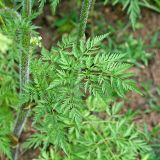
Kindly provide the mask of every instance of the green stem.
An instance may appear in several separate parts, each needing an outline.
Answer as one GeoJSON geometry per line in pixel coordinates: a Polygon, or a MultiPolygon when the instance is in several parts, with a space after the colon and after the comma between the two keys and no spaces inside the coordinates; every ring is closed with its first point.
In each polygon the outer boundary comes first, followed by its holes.
{"type": "Polygon", "coordinates": [[[4,9],[7,7],[0,1],[0,6],[4,9]]]}
{"type": "Polygon", "coordinates": [[[81,9],[80,22],[78,30],[77,42],[77,46],[78,46],[80,41],[83,37],[85,33],[86,26],[89,13],[90,8],[92,1],[93,0],[83,0],[82,8],[81,9]]]}
{"type": "Polygon", "coordinates": [[[5,28],[5,24],[3,20],[2,16],[0,16],[0,22],[5,28]]]}
{"type": "Polygon", "coordinates": [[[27,17],[31,15],[32,1],[33,0],[23,0],[23,14],[26,18],[27,17]]]}
{"type": "MultiPolygon", "coordinates": [[[[5,24],[3,20],[2,16],[0,16],[0,24],[1,22],[4,27],[5,27],[5,24]]],[[[1,8],[6,9],[6,7],[0,0],[0,7],[3,7],[1,8]]]]}
{"type": "MultiPolygon", "coordinates": [[[[93,0],[91,8],[91,13],[92,19],[94,16],[94,9],[96,1],[97,0],[93,0]]],[[[94,37],[94,21],[91,21],[91,36],[94,37]]]]}
{"type": "MultiPolygon", "coordinates": [[[[25,85],[29,82],[29,75],[30,57],[30,33],[26,29],[23,33],[22,44],[25,49],[20,51],[20,94],[24,94],[25,93],[24,89],[25,85]]],[[[19,109],[19,111],[16,120],[15,125],[13,131],[13,136],[18,140],[20,138],[25,124],[28,116],[30,112],[30,109],[26,110],[25,107],[25,105],[22,105],[19,109]]],[[[27,17],[31,15],[31,0],[24,0],[23,3],[23,13],[24,17],[27,17]]],[[[13,160],[17,160],[18,159],[19,151],[19,144],[17,144],[17,145],[13,147],[15,148],[13,151],[13,160]]]]}

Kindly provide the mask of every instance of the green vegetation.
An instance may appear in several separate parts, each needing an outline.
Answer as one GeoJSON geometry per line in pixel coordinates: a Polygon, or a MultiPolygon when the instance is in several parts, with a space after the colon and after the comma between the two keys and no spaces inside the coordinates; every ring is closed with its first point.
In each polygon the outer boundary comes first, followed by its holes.
{"type": "MultiPolygon", "coordinates": [[[[116,25],[117,29],[111,25],[107,25],[107,31],[100,35],[103,30],[99,31],[99,27],[103,28],[103,17],[101,17],[102,23],[95,28],[92,18],[94,17],[94,9],[97,3],[93,0],[76,1],[77,6],[70,16],[63,14],[60,20],[56,19],[50,27],[56,29],[55,33],[60,37],[49,49],[44,47],[43,40],[38,32],[41,27],[34,25],[37,19],[45,14],[44,9],[49,6],[53,17],[63,1],[57,0],[41,0],[37,1],[31,0],[0,0],[0,159],[6,158],[8,160],[19,160],[22,152],[32,149],[30,152],[39,151],[33,159],[36,160],[97,160],[158,160],[160,152],[159,145],[159,125],[154,126],[150,131],[147,123],[143,126],[135,122],[136,117],[142,114],[141,110],[134,110],[126,108],[127,92],[132,92],[147,99],[147,103],[150,107],[143,112],[148,113],[154,112],[159,113],[159,103],[160,89],[158,86],[154,94],[152,91],[153,83],[147,83],[138,87],[134,75],[131,71],[134,68],[143,68],[148,65],[150,61],[153,57],[148,50],[154,48],[157,44],[158,34],[154,35],[151,41],[151,45],[148,47],[142,38],[136,38],[126,30],[131,26],[134,30],[145,27],[136,22],[141,13],[141,6],[146,7],[158,12],[160,5],[158,1],[153,2],[144,0],[140,2],[137,0],[126,0],[100,1],[100,3],[107,5],[122,5],[124,10],[127,10],[130,21],[127,25],[120,21],[116,25]],[[22,138],[29,127],[33,131],[26,137],[22,138]],[[80,18],[77,16],[80,12],[80,18]]],[[[51,16],[50,20],[52,24],[51,16]]]]}

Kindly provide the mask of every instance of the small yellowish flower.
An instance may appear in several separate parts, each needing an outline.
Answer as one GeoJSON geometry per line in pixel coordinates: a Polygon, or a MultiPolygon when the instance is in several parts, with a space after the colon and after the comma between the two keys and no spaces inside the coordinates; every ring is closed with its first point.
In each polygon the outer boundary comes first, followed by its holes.
{"type": "Polygon", "coordinates": [[[42,39],[43,38],[39,36],[37,37],[31,37],[30,42],[31,44],[39,47],[42,47],[41,41],[42,39]]]}
{"type": "Polygon", "coordinates": [[[145,154],[145,158],[144,156],[142,160],[149,160],[149,156],[150,157],[148,153],[146,156],[145,154]]]}
{"type": "Polygon", "coordinates": [[[4,53],[8,50],[8,48],[12,41],[5,36],[0,33],[0,50],[3,54],[4,53]]]}

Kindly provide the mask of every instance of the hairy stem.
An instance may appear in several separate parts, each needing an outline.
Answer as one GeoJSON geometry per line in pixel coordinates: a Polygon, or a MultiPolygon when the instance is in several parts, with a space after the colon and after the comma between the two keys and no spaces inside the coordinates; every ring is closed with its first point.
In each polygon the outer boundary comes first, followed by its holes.
{"type": "Polygon", "coordinates": [[[93,0],[83,0],[82,9],[81,7],[80,21],[78,31],[77,42],[77,46],[78,46],[80,39],[83,38],[83,37],[85,33],[86,26],[89,13],[90,8],[92,1],[93,0]]]}
{"type": "MultiPolygon", "coordinates": [[[[30,33],[27,32],[29,31],[24,31],[22,36],[22,44],[24,48],[23,52],[21,49],[20,54],[20,94],[25,94],[24,87],[29,81],[29,74],[30,56],[30,33]]],[[[23,106],[20,106],[13,131],[13,136],[19,141],[19,139],[23,130],[25,124],[30,111],[30,109],[28,109],[26,110],[24,106],[26,105],[21,105],[23,106]]],[[[23,14],[25,17],[30,16],[31,12],[31,0],[24,0],[23,3],[23,14]]],[[[14,145],[13,154],[13,160],[17,160],[18,159],[19,151],[19,143],[15,146],[14,145]]]]}
{"type": "Polygon", "coordinates": [[[33,0],[23,0],[22,4],[23,2],[23,13],[25,17],[27,17],[31,15],[32,1],[33,0]]]}
{"type": "MultiPolygon", "coordinates": [[[[94,16],[94,9],[96,1],[97,0],[93,0],[92,2],[91,11],[91,15],[93,19],[94,16]]],[[[91,21],[91,36],[94,37],[94,23],[95,22],[91,21]]]]}

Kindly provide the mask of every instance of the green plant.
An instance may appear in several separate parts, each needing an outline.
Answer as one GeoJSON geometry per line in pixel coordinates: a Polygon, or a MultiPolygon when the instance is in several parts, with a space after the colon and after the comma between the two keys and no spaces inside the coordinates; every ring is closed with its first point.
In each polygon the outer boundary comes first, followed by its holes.
{"type": "MultiPolygon", "coordinates": [[[[91,2],[91,0],[84,0],[82,7],[78,33],[69,35],[64,35],[61,41],[49,51],[42,47],[41,56],[36,54],[36,47],[41,46],[36,27],[32,25],[32,20],[37,15],[33,13],[32,7],[35,4],[30,0],[24,0],[16,3],[20,3],[21,8],[17,10],[13,10],[3,5],[3,15],[0,16],[4,22],[1,29],[2,33],[12,40],[12,45],[7,47],[3,52],[1,59],[2,65],[0,72],[5,68],[5,73],[12,75],[5,75],[5,81],[0,81],[1,91],[3,96],[1,105],[4,105],[5,109],[0,111],[1,116],[7,111],[10,117],[12,117],[11,107],[16,114],[16,123],[14,124],[12,119],[6,119],[2,117],[0,124],[3,127],[7,123],[6,131],[4,130],[0,132],[0,152],[6,155],[10,159],[19,159],[20,138],[26,121],[29,116],[33,118],[32,126],[36,131],[24,144],[24,148],[38,148],[42,151],[38,159],[51,159],[58,160],[63,159],[70,160],[79,159],[90,160],[94,159],[101,160],[121,160],[135,160],[139,157],[143,159],[151,149],[145,141],[145,137],[132,122],[133,115],[129,112],[121,114],[119,112],[123,104],[121,103],[113,104],[114,99],[109,98],[116,94],[122,98],[127,91],[133,91],[141,93],[132,79],[133,74],[128,72],[132,65],[128,64],[123,54],[109,52],[106,47],[100,48],[102,41],[109,35],[106,34],[92,38],[85,38],[85,30],[91,2]],[[6,92],[11,94],[4,95],[7,79],[10,87],[6,92]],[[12,154],[10,150],[10,145],[14,148],[12,154]],[[101,117],[102,113],[106,117],[101,117]],[[9,53],[6,54],[7,48],[9,53]]],[[[47,1],[39,1],[42,6],[47,1]]],[[[1,36],[3,42],[9,40],[1,36]]],[[[57,5],[57,1],[53,1],[57,5]]]]}
{"type": "Polygon", "coordinates": [[[156,86],[156,89],[154,86],[152,81],[150,80],[147,81],[147,82],[142,85],[143,89],[143,93],[145,97],[150,108],[149,109],[150,113],[151,111],[155,111],[160,112],[160,104],[159,100],[160,94],[160,86],[156,86]]]}
{"type": "Polygon", "coordinates": [[[144,130],[147,136],[147,139],[149,143],[153,150],[152,151],[150,154],[150,159],[153,160],[159,160],[160,158],[160,143],[159,145],[160,141],[160,135],[159,137],[160,132],[160,128],[159,124],[155,126],[150,130],[148,128],[146,124],[144,126],[144,130]]]}
{"type": "Polygon", "coordinates": [[[141,0],[143,1],[135,0],[114,0],[108,1],[110,0],[104,0],[104,4],[111,3],[112,5],[121,4],[123,6],[123,10],[127,10],[127,14],[129,15],[129,18],[131,22],[131,24],[134,30],[135,28],[135,24],[136,26],[137,19],[139,19],[142,6],[143,7],[144,7],[154,10],[158,12],[160,12],[160,10],[159,5],[160,5],[157,0],[155,0],[155,4],[151,3],[151,1],[149,0],[141,0]],[[158,8],[157,6],[158,4],[158,8]]]}
{"type": "MultiPolygon", "coordinates": [[[[57,5],[59,4],[60,0],[50,0],[51,9],[53,13],[55,13],[57,5]]],[[[41,4],[39,6],[41,12],[43,10],[44,6],[47,1],[45,0],[39,0],[37,1],[41,4]]]]}
{"type": "MultiPolygon", "coordinates": [[[[65,147],[69,150],[68,156],[65,156],[64,153],[57,150],[57,152],[53,146],[48,147],[50,149],[41,149],[41,155],[35,160],[47,160],[52,159],[59,160],[63,159],[68,160],[76,159],[83,160],[87,159],[88,160],[96,159],[99,160],[116,160],[121,159],[125,160],[129,159],[134,160],[139,155],[141,155],[141,159],[147,155],[146,150],[151,151],[146,145],[144,141],[137,138],[144,135],[136,129],[135,125],[131,122],[133,117],[129,112],[124,115],[118,113],[123,104],[121,103],[111,106],[113,107],[107,107],[105,112],[108,118],[102,119],[95,114],[99,112],[98,111],[93,115],[91,115],[89,110],[82,114],[84,119],[80,128],[80,132],[75,130],[73,125],[68,132],[68,136],[70,144],[65,147]],[[132,123],[132,125],[129,124],[132,123]]],[[[38,143],[38,137],[33,136],[26,144],[32,146],[34,141],[36,146],[38,143]]],[[[88,103],[89,107],[93,108],[93,103],[88,103]]],[[[98,107],[102,107],[100,103],[98,107]]],[[[46,142],[47,137],[43,142],[46,142]]]]}
{"type": "Polygon", "coordinates": [[[146,51],[146,46],[141,38],[137,39],[134,39],[133,36],[129,36],[126,42],[121,44],[119,47],[119,51],[120,50],[125,53],[127,53],[126,56],[127,60],[133,64],[138,65],[136,66],[141,66],[142,64],[147,65],[148,65],[148,61],[151,57],[151,54],[146,51]]]}
{"type": "MultiPolygon", "coordinates": [[[[127,62],[132,64],[137,67],[141,67],[148,66],[149,62],[152,58],[152,53],[149,53],[148,50],[149,49],[154,47],[153,45],[147,46],[141,38],[134,38],[133,35],[123,35],[123,38],[119,37],[119,40],[117,37],[117,33],[116,29],[115,29],[111,27],[112,36],[108,37],[107,49],[110,50],[118,51],[118,52],[126,54],[124,56],[124,58],[127,62]]],[[[101,44],[101,47],[105,47],[105,45],[103,44],[101,44]]],[[[155,40],[154,39],[153,43],[154,45],[156,44],[154,41],[157,41],[155,40]]]]}
{"type": "Polygon", "coordinates": [[[10,108],[15,108],[13,107],[17,104],[17,100],[18,96],[16,91],[17,83],[17,75],[15,71],[16,70],[12,68],[12,66],[14,62],[14,55],[9,54],[8,56],[7,52],[10,48],[12,44],[12,41],[5,36],[1,34],[0,35],[0,129],[0,158],[2,153],[3,154],[7,155],[8,158],[11,158],[11,151],[10,144],[11,142],[9,134],[10,136],[11,134],[11,128],[13,121],[13,116],[11,111],[10,108]]]}

